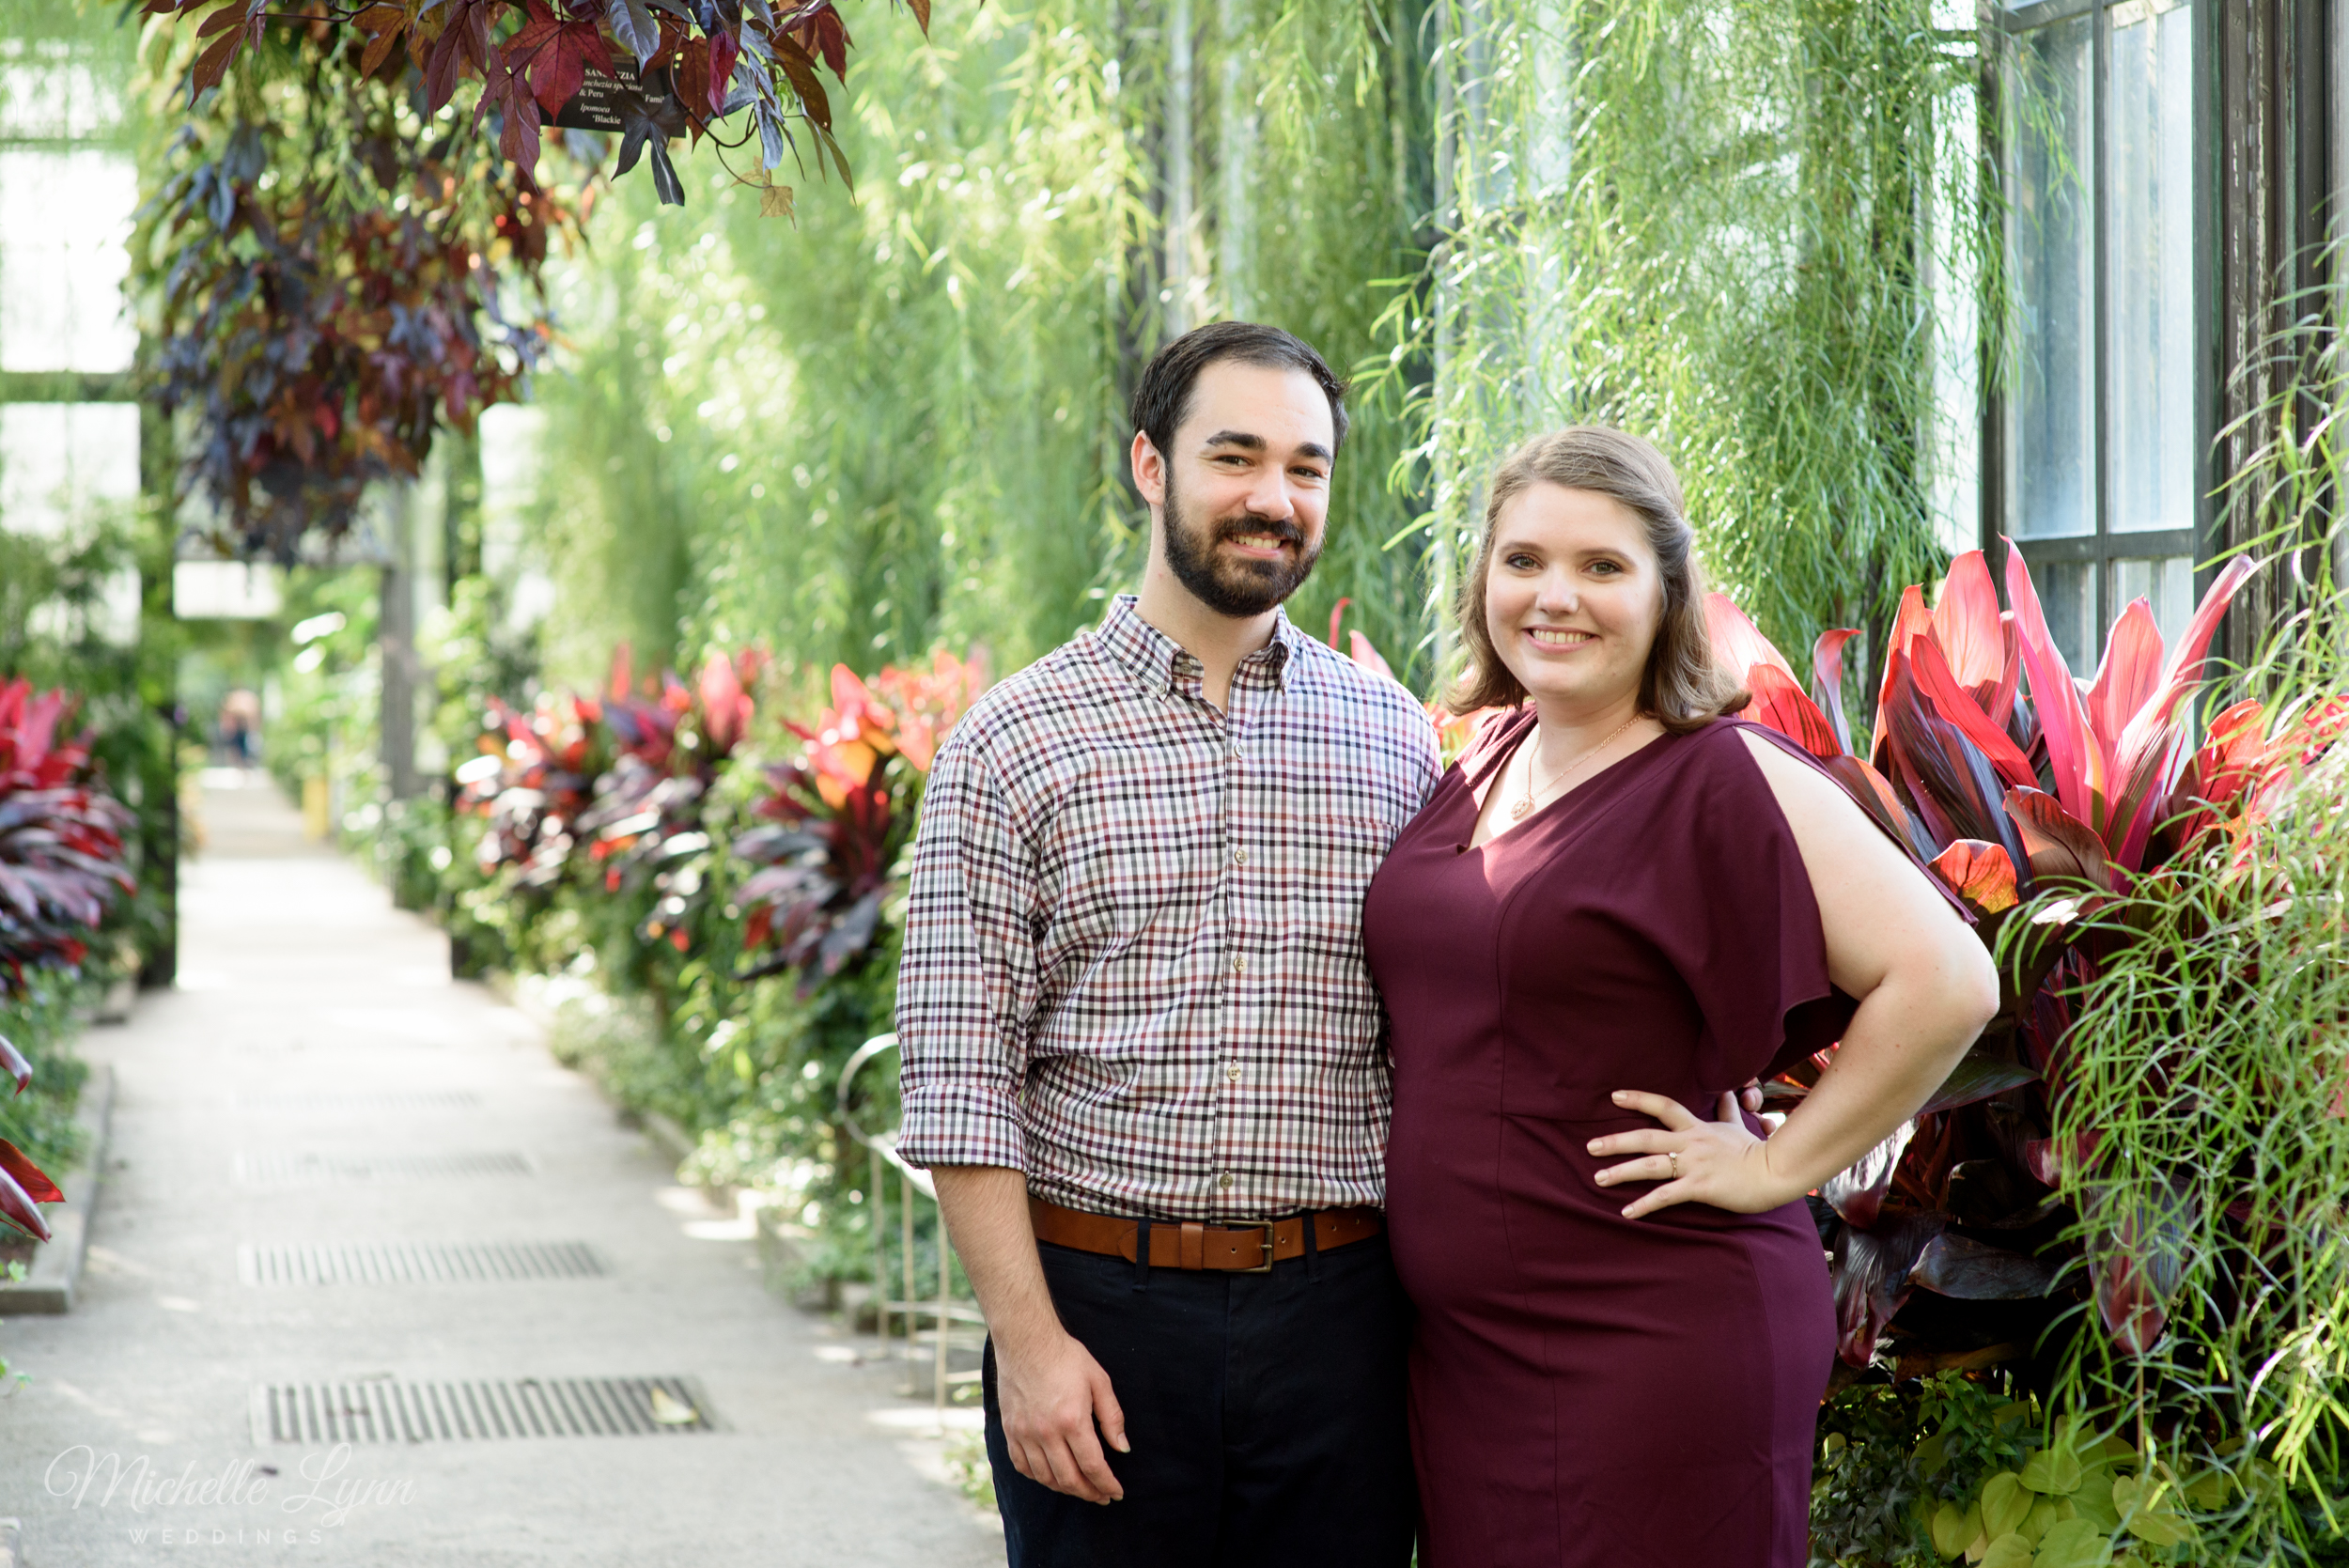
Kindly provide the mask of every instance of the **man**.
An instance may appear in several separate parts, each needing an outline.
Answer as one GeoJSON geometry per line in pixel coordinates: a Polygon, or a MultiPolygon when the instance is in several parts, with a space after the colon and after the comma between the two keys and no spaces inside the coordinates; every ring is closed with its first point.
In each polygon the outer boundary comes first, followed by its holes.
{"type": "Polygon", "coordinates": [[[1380,1008],[1360,949],[1359,914],[1370,876],[1439,775],[1432,730],[1409,695],[1296,630],[1278,607],[1307,576],[1322,546],[1331,471],[1346,429],[1343,385],[1309,346],[1273,327],[1220,322],[1176,338],[1147,367],[1135,395],[1131,470],[1151,512],[1151,551],[1139,598],[1119,598],[1101,625],[990,691],[956,727],[926,784],[896,1010],[904,1058],[904,1157],[932,1168],[946,1220],[987,1317],[986,1432],[1013,1568],[1408,1563],[1415,1509],[1404,1405],[1408,1310],[1393,1277],[1378,1209],[1390,1086],[1380,1008]]]}

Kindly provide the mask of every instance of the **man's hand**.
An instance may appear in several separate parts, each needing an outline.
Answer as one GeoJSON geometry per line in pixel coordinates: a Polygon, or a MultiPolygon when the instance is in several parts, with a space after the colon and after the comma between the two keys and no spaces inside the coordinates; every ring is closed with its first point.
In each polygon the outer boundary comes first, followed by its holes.
{"type": "Polygon", "coordinates": [[[1014,1169],[978,1166],[940,1166],[933,1172],[943,1216],[988,1324],[996,1358],[998,1405],[1011,1460],[1020,1474],[1049,1488],[1102,1505],[1124,1498],[1123,1487],[1107,1464],[1101,1445],[1129,1452],[1123,1415],[1108,1375],[1087,1349],[1063,1327],[1048,1291],[1029,1216],[1024,1176],[1014,1169]]]}
{"type": "Polygon", "coordinates": [[[1121,1410],[1107,1374],[1081,1343],[1061,1329],[1016,1354],[999,1339],[996,1347],[999,1407],[1010,1457],[1019,1473],[1054,1490],[1089,1501],[1104,1504],[1123,1498],[1123,1487],[1104,1459],[1102,1442],[1120,1452],[1129,1452],[1121,1410]]]}

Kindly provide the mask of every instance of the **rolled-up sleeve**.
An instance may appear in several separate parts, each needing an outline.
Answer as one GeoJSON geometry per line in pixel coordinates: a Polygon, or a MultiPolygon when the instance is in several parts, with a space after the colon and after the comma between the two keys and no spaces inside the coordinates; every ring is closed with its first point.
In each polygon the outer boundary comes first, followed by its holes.
{"type": "Polygon", "coordinates": [[[898,1151],[915,1165],[987,1165],[1026,1170],[1019,1094],[1025,1076],[1028,1036],[1037,991],[1034,927],[1038,878],[1013,814],[968,725],[939,753],[922,797],[896,1001],[904,1116],[898,1151]]]}

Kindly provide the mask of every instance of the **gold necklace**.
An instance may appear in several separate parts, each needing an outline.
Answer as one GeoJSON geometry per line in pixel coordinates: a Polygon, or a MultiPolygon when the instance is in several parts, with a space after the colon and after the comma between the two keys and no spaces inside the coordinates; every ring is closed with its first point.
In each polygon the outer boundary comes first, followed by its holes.
{"type": "Polygon", "coordinates": [[[1537,796],[1560,784],[1629,729],[1642,715],[1636,713],[1604,739],[1579,755],[1558,776],[1537,790],[1535,784],[1535,757],[1540,737],[1539,720],[1529,739],[1526,772],[1527,776],[1525,799],[1510,807],[1512,821],[1520,821],[1534,809],[1537,796]]]}

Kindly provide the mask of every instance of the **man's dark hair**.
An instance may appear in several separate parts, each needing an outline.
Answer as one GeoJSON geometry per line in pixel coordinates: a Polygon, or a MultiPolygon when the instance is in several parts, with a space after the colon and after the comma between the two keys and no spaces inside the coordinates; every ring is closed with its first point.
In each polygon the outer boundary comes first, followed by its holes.
{"type": "Polygon", "coordinates": [[[1173,434],[1188,412],[1195,380],[1208,365],[1226,361],[1303,371],[1323,390],[1329,400],[1333,425],[1333,452],[1342,446],[1349,423],[1344,401],[1347,387],[1310,345],[1280,328],[1255,323],[1223,320],[1192,329],[1162,346],[1144,369],[1136,388],[1131,408],[1132,421],[1162,457],[1170,458],[1173,434]]]}

